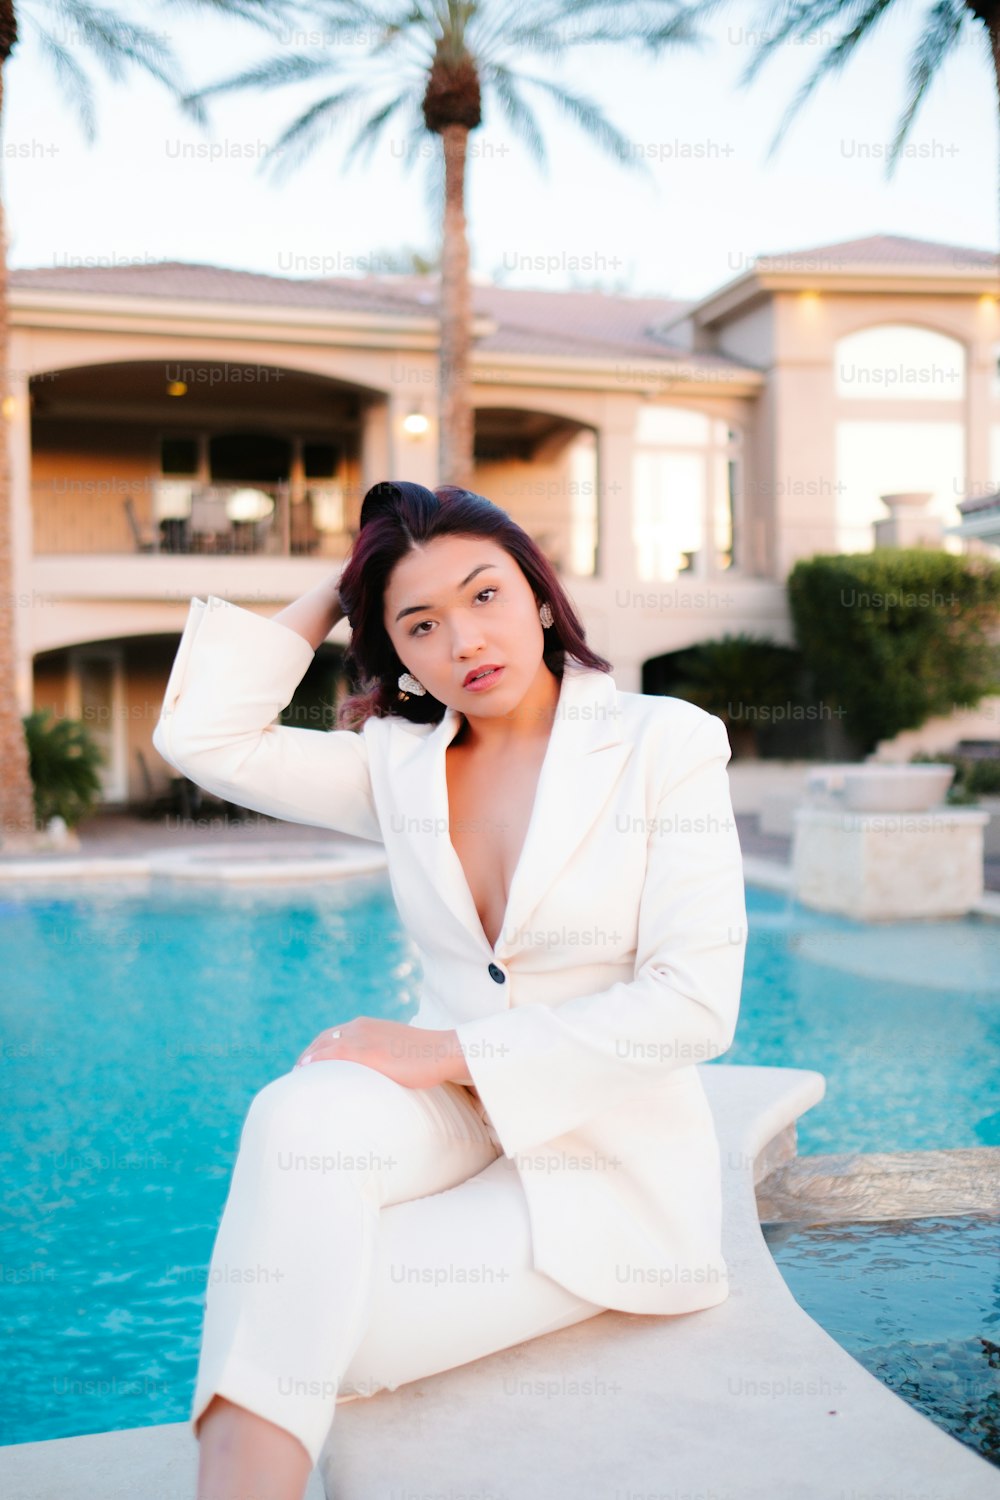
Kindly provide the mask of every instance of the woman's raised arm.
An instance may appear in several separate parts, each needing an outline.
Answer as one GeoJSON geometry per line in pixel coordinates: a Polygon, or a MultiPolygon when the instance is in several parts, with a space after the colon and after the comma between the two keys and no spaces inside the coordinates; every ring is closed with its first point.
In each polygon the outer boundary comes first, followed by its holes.
{"type": "Polygon", "coordinates": [[[285,625],[304,637],[315,652],[338,622],[345,617],[341,606],[336,578],[330,577],[275,614],[272,619],[285,625]]]}
{"type": "Polygon", "coordinates": [[[372,795],[365,736],[357,731],[300,728],[276,723],[312,661],[316,649],[342,615],[334,580],[325,581],[270,618],[216,596],[193,597],[167,684],[159,719],[152,736],[153,745],[165,760],[204,789],[228,801],[287,821],[329,828],[380,843],[382,836],[372,795]]]}

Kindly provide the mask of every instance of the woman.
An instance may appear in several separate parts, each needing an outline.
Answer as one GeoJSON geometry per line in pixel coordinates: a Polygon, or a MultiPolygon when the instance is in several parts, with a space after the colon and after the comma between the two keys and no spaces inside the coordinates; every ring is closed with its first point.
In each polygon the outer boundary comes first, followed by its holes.
{"type": "Polygon", "coordinates": [[[424,983],[418,1012],[408,1024],[350,1014],[349,996],[334,1004],[335,1020],[251,1102],[212,1259],[192,1425],[201,1442],[199,1500],[252,1493],[259,1500],[300,1500],[339,1403],[445,1370],[614,1308],[637,1313],[682,1313],[718,1305],[729,1293],[721,1245],[721,1186],[717,1136],[696,1065],[725,1053],[736,1029],[746,933],[742,864],[725,769],[731,751],[722,721],[685,701],[617,691],[607,662],[593,652],[554,570],[527,534],[489,500],[456,487],[381,482],[364,496],[359,534],[344,571],[269,618],[214,597],[193,599],[152,741],[165,758],[207,789],[249,808],[382,842],[398,911],[421,957],[424,983]],[[342,706],[338,730],[324,732],[274,723],[343,610],[362,691],[342,706]]]}

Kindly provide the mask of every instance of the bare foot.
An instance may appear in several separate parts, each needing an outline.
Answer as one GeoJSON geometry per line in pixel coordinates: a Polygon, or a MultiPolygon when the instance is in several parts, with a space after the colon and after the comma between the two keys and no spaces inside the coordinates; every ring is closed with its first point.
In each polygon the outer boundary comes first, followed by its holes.
{"type": "Polygon", "coordinates": [[[220,1396],[214,1396],[198,1422],[197,1433],[200,1449],[197,1500],[302,1500],[313,1465],[309,1455],[299,1440],[287,1430],[220,1396]]]}

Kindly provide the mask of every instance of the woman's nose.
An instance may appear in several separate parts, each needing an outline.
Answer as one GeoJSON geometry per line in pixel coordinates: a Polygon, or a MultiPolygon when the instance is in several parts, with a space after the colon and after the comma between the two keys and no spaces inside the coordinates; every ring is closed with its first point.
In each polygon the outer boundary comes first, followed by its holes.
{"type": "Polygon", "coordinates": [[[474,655],[483,643],[482,631],[473,626],[461,627],[453,627],[452,636],[452,650],[454,659],[459,660],[474,655]]]}

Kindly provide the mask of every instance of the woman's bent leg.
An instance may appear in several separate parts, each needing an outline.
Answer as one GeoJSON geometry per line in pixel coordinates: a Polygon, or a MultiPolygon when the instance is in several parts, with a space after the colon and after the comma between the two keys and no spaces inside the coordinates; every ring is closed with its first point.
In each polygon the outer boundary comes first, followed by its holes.
{"type": "Polygon", "coordinates": [[[445,1191],[385,1208],[378,1219],[370,1304],[365,1334],[343,1376],[337,1403],[368,1396],[463,1364],[597,1315],[606,1309],[582,1299],[533,1267],[530,1219],[523,1189],[513,1162],[502,1155],[476,1175],[445,1191]]]}
{"type": "Polygon", "coordinates": [[[229,1193],[210,1263],[199,1369],[189,1422],[194,1429],[216,1394],[295,1435],[315,1465],[329,1427],[342,1376],[368,1324],[373,1259],[380,1213],[392,1205],[451,1188],[495,1161],[499,1148],[465,1089],[451,1083],[424,1090],[409,1090],[375,1070],[353,1062],[326,1059],[277,1078],[254,1097],[245,1121],[229,1193]]]}

